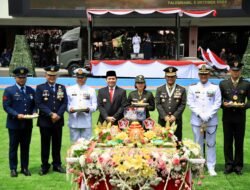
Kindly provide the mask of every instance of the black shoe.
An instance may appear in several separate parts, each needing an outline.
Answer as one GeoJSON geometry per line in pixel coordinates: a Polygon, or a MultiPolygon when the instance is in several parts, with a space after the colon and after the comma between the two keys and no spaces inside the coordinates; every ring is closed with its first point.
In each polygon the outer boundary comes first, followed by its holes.
{"type": "Polygon", "coordinates": [[[243,175],[242,168],[240,167],[236,167],[235,166],[234,171],[237,175],[243,175]]]}
{"type": "Polygon", "coordinates": [[[18,175],[17,171],[15,170],[11,170],[10,175],[12,177],[17,177],[18,175]]]}
{"type": "Polygon", "coordinates": [[[26,176],[31,176],[31,172],[27,169],[25,168],[21,170],[21,174],[22,173],[26,176]]]}
{"type": "Polygon", "coordinates": [[[224,170],[224,174],[229,174],[233,172],[233,167],[231,166],[226,166],[224,170]]]}
{"type": "Polygon", "coordinates": [[[66,173],[65,169],[62,168],[62,166],[56,166],[58,167],[53,167],[53,171],[61,173],[66,173]]]}
{"type": "Polygon", "coordinates": [[[42,176],[48,174],[49,170],[50,169],[42,169],[39,171],[39,175],[42,176]]]}

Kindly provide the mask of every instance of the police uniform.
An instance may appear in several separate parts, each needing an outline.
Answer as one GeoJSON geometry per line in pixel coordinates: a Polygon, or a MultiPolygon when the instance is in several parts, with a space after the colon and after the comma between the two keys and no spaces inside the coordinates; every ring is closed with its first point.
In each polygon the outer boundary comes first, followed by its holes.
{"type": "MultiPolygon", "coordinates": [[[[53,170],[59,172],[63,173],[64,172],[61,166],[61,158],[60,154],[62,138],[62,128],[64,124],[64,119],[63,115],[67,108],[67,103],[68,103],[66,91],[65,86],[57,83],[51,84],[47,81],[46,83],[38,85],[36,91],[35,98],[36,104],[39,110],[39,114],[37,126],[40,127],[41,143],[41,156],[42,164],[41,168],[40,175],[44,175],[48,173],[50,166],[49,162],[48,164],[50,149],[50,142],[52,142],[52,146],[53,170]],[[59,120],[53,122],[51,118],[53,115],[54,112],[59,116],[59,120]]],[[[56,73],[60,68],[56,66],[49,66],[45,68],[47,75],[56,75],[56,73]]]]}
{"type": "MultiPolygon", "coordinates": [[[[150,105],[146,106],[146,118],[149,118],[150,116],[149,111],[154,111],[155,109],[155,102],[154,97],[152,93],[153,92],[148,91],[144,89],[142,93],[141,93],[137,90],[130,92],[128,96],[128,103],[130,106],[132,102],[138,103],[139,102],[147,103],[150,105]]],[[[143,75],[138,75],[135,80],[135,83],[145,83],[145,80],[143,75]]],[[[135,87],[136,89],[136,86],[135,87]]]]}
{"type": "MultiPolygon", "coordinates": [[[[36,112],[35,105],[34,97],[36,92],[30,87],[25,85],[21,86],[17,83],[14,85],[6,88],[3,95],[3,107],[7,114],[7,118],[6,127],[8,128],[9,136],[9,165],[11,172],[12,177],[17,177],[17,167],[18,161],[17,157],[18,147],[20,143],[21,165],[21,173],[27,176],[31,175],[28,169],[29,161],[29,150],[31,138],[33,124],[31,119],[18,119],[18,114],[26,114],[31,115],[36,112]]],[[[17,77],[27,78],[28,69],[24,67],[17,67],[13,72],[16,78],[17,77]]]]}
{"type": "MultiPolygon", "coordinates": [[[[67,88],[68,104],[69,119],[68,123],[70,130],[70,134],[71,142],[73,142],[77,141],[77,139],[81,138],[90,139],[92,135],[92,114],[95,110],[96,112],[97,104],[97,99],[96,94],[94,89],[85,84],[81,86],[77,84],[74,85],[67,88]],[[70,112],[70,109],[79,109],[82,108],[86,109],[86,111],[76,112],[70,112]]],[[[74,71],[76,73],[76,77],[78,78],[82,78],[86,77],[89,72],[85,69],[79,68],[74,71]]]]}
{"type": "MultiPolygon", "coordinates": [[[[207,162],[208,170],[210,175],[217,175],[214,169],[216,162],[216,146],[215,148],[216,140],[216,132],[218,121],[217,113],[221,105],[221,93],[218,85],[215,85],[208,81],[204,85],[201,81],[189,87],[187,99],[187,103],[190,108],[192,112],[191,119],[191,123],[195,142],[199,143],[201,147],[201,151],[203,154],[204,134],[205,133],[205,135],[207,146],[207,162]]],[[[199,66],[199,75],[209,75],[210,69],[211,68],[204,64],[199,66]]]]}
{"type": "MultiPolygon", "coordinates": [[[[226,174],[230,173],[234,170],[237,174],[242,175],[242,169],[244,164],[243,157],[244,159],[243,152],[244,138],[245,134],[246,116],[246,111],[250,106],[250,83],[246,80],[241,77],[235,81],[231,78],[221,81],[220,87],[222,94],[222,102],[234,102],[245,103],[245,105],[241,107],[227,107],[222,104],[223,114],[222,119],[223,123],[224,139],[224,149],[225,165],[225,169],[224,173],[226,174]],[[233,144],[234,146],[234,152],[233,149],[233,144]]],[[[238,71],[242,68],[242,64],[235,62],[229,67],[234,71],[238,71]]]]}
{"type": "MultiPolygon", "coordinates": [[[[166,123],[165,118],[167,116],[171,116],[173,115],[176,119],[177,128],[175,132],[175,136],[177,136],[178,140],[181,141],[182,139],[182,114],[185,108],[186,104],[186,92],[185,88],[182,87],[177,84],[174,84],[170,90],[170,88],[167,84],[157,87],[155,101],[156,99],[156,107],[158,111],[159,114],[158,121],[159,124],[164,127],[166,123]]],[[[166,76],[175,77],[176,77],[177,68],[173,67],[166,67],[168,68],[164,69],[166,76]]]]}
{"type": "MultiPolygon", "coordinates": [[[[106,122],[107,117],[113,117],[116,119],[115,120],[114,124],[118,124],[118,121],[123,118],[123,115],[124,109],[127,105],[128,104],[127,102],[126,91],[123,89],[117,86],[114,87],[112,95],[112,101],[111,99],[111,95],[109,86],[102,88],[98,91],[97,102],[98,108],[100,112],[100,116],[99,117],[98,122],[103,123],[105,120],[106,122]]],[[[115,71],[107,71],[106,76],[106,78],[110,76],[115,76],[116,78],[116,74],[115,71]]]]}

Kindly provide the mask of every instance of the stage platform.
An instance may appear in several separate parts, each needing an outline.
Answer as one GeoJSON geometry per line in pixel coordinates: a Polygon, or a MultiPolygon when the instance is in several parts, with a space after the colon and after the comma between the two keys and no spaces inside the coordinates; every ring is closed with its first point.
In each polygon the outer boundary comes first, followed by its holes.
{"type": "Polygon", "coordinates": [[[206,62],[196,58],[184,58],[180,60],[138,60],[140,59],[134,60],[93,60],[90,62],[91,66],[91,71],[94,76],[105,76],[108,70],[115,70],[118,77],[134,77],[138,75],[143,75],[147,78],[161,78],[165,75],[163,71],[167,66],[175,66],[178,70],[177,74],[179,78],[198,78],[198,70],[197,66],[206,62]]]}

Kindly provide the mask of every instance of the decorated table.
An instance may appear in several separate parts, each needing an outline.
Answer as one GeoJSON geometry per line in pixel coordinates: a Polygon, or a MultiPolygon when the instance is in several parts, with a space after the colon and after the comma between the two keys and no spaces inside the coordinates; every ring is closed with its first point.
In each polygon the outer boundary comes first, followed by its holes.
{"type": "Polygon", "coordinates": [[[178,142],[176,137],[173,135],[176,128],[175,122],[171,126],[168,122],[164,128],[153,122],[145,122],[144,128],[139,122],[132,122],[132,123],[121,121],[118,126],[105,123],[97,125],[95,133],[97,135],[90,140],[80,139],[68,150],[67,165],[67,174],[68,178],[75,182],[75,189],[98,190],[148,190],[152,189],[159,190],[174,190],[182,189],[191,190],[193,185],[193,179],[203,174],[203,166],[205,161],[200,154],[200,146],[189,139],[178,142]]]}

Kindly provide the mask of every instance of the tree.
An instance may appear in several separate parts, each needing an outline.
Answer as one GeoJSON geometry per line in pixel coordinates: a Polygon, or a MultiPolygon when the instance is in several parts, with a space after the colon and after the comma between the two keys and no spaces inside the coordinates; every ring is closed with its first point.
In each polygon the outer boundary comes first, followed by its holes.
{"type": "Polygon", "coordinates": [[[242,76],[246,78],[249,78],[250,76],[250,38],[249,36],[248,43],[248,44],[245,52],[242,59],[242,63],[244,64],[242,72],[242,76]]]}
{"type": "Polygon", "coordinates": [[[12,71],[16,68],[21,66],[25,67],[29,69],[29,74],[27,75],[36,76],[35,69],[35,64],[31,53],[30,48],[24,35],[16,35],[15,39],[14,50],[13,50],[11,62],[9,66],[9,73],[11,77],[13,75],[12,71]]]}

